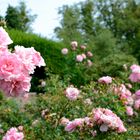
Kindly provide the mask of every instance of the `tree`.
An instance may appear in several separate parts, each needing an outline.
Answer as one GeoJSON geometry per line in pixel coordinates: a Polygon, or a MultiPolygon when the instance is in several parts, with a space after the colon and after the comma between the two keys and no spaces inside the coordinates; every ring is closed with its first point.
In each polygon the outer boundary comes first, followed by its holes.
{"type": "Polygon", "coordinates": [[[64,43],[69,44],[71,41],[76,40],[80,42],[82,40],[81,35],[81,33],[79,29],[79,18],[80,14],[79,10],[76,5],[73,6],[69,6],[65,5],[61,8],[60,8],[58,13],[62,15],[62,18],[60,22],[61,27],[59,27],[55,28],[55,32],[58,38],[64,41],[64,43]]]}
{"type": "Polygon", "coordinates": [[[21,30],[20,29],[21,26],[20,25],[20,20],[19,13],[17,9],[9,5],[7,9],[5,18],[7,25],[7,26],[10,30],[12,28],[21,30]]]}
{"type": "Polygon", "coordinates": [[[34,21],[36,17],[36,15],[31,15],[29,9],[28,11],[25,3],[21,1],[19,4],[19,6],[15,7],[9,5],[7,9],[5,18],[7,23],[7,27],[11,29],[12,28],[20,30],[25,32],[29,32],[32,31],[31,25],[34,21]]]}
{"type": "Polygon", "coordinates": [[[93,2],[94,1],[88,0],[84,3],[81,3],[81,28],[85,36],[85,38],[91,38],[89,37],[95,35],[94,25],[93,12],[94,11],[93,7],[94,9],[93,2]]]}

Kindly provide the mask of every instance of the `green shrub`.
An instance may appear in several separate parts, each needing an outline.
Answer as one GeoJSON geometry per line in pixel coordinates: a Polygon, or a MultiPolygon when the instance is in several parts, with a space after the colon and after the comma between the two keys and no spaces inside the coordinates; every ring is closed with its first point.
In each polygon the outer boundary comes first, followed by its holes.
{"type": "Polygon", "coordinates": [[[104,76],[108,75],[114,77],[118,77],[123,80],[127,81],[129,76],[130,71],[130,67],[132,64],[136,64],[138,63],[136,59],[136,57],[135,59],[132,55],[128,55],[120,53],[121,54],[113,54],[106,56],[108,57],[103,58],[101,62],[100,63],[100,73],[103,77],[104,76]]]}

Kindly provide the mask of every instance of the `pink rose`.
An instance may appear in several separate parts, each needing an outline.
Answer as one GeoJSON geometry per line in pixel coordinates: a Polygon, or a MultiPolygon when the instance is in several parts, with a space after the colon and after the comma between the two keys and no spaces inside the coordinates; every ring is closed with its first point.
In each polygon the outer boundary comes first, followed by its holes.
{"type": "Polygon", "coordinates": [[[84,45],[82,45],[80,46],[81,50],[85,50],[86,48],[86,46],[84,45]]]}
{"type": "Polygon", "coordinates": [[[80,55],[84,58],[82,59],[86,59],[86,55],[84,53],[80,55]]]}
{"type": "Polygon", "coordinates": [[[136,100],[134,104],[134,108],[137,110],[140,109],[140,99],[139,99],[137,100],[136,100]]]}
{"type": "Polygon", "coordinates": [[[23,72],[23,67],[21,59],[15,54],[9,53],[5,53],[1,55],[0,62],[0,79],[11,80],[15,79],[20,78],[23,73],[22,70],[23,72]]]}
{"type": "Polygon", "coordinates": [[[93,64],[91,60],[87,60],[87,64],[90,68],[93,64]]]}
{"type": "Polygon", "coordinates": [[[140,69],[140,66],[136,65],[138,64],[134,64],[129,68],[132,70],[136,69],[140,69]]]}
{"type": "Polygon", "coordinates": [[[0,46],[0,55],[1,55],[5,53],[9,53],[9,51],[7,47],[8,46],[0,46]]]}
{"type": "Polygon", "coordinates": [[[81,55],[77,55],[76,58],[77,63],[78,62],[82,62],[83,60],[83,56],[81,55]]]}
{"type": "Polygon", "coordinates": [[[133,116],[133,108],[129,106],[126,107],[126,112],[128,116],[133,116]]]}
{"type": "Polygon", "coordinates": [[[93,56],[92,52],[88,51],[87,53],[87,57],[91,58],[93,56]]]}
{"type": "Polygon", "coordinates": [[[135,93],[137,99],[140,99],[140,90],[137,90],[135,93]]]}
{"type": "Polygon", "coordinates": [[[100,131],[105,132],[109,129],[115,130],[119,133],[127,131],[126,130],[126,129],[123,124],[123,123],[119,117],[110,110],[109,109],[101,108],[96,108],[98,109],[93,109],[92,112],[93,114],[94,126],[95,124],[100,125],[100,131]]]}
{"type": "Polygon", "coordinates": [[[27,92],[29,92],[31,86],[30,81],[31,81],[31,77],[24,77],[22,78],[20,79],[22,80],[16,80],[10,81],[0,80],[0,89],[4,92],[6,96],[12,96],[16,97],[17,96],[23,95],[27,92]]]}
{"type": "Polygon", "coordinates": [[[29,73],[29,74],[33,74],[34,72],[34,68],[35,70],[36,66],[45,66],[45,64],[44,60],[41,56],[39,52],[36,51],[33,47],[29,48],[25,48],[22,46],[15,46],[15,54],[19,56],[18,57],[22,60],[22,62],[25,68],[29,73]]]}
{"type": "Polygon", "coordinates": [[[77,126],[71,121],[66,125],[65,130],[65,131],[72,132],[76,129],[77,126]]]}
{"type": "Polygon", "coordinates": [[[100,131],[103,132],[107,132],[108,130],[108,125],[104,124],[103,123],[100,127],[100,131]]]}
{"type": "Polygon", "coordinates": [[[68,49],[67,48],[63,48],[61,51],[62,54],[64,55],[68,54],[68,49]]]}
{"type": "Polygon", "coordinates": [[[117,132],[120,133],[126,132],[128,130],[121,124],[118,128],[117,132]]]}
{"type": "Polygon", "coordinates": [[[85,120],[81,118],[77,118],[79,119],[76,119],[72,121],[71,121],[66,125],[65,130],[65,131],[72,132],[76,129],[77,126],[79,126],[79,127],[83,125],[84,121],[85,120]]]}
{"type": "Polygon", "coordinates": [[[129,68],[133,71],[132,72],[129,77],[130,81],[135,82],[140,82],[140,66],[139,66],[135,64],[133,65],[129,68]]]}
{"type": "Polygon", "coordinates": [[[23,131],[23,126],[19,125],[21,126],[18,126],[18,130],[21,131],[23,131]]]}
{"type": "Polygon", "coordinates": [[[80,92],[77,88],[72,87],[68,87],[65,92],[67,98],[71,100],[76,100],[77,99],[80,92]]]}
{"type": "Polygon", "coordinates": [[[72,41],[71,44],[72,50],[76,50],[76,49],[78,46],[78,42],[76,41],[72,41]]]}
{"type": "Polygon", "coordinates": [[[98,79],[99,84],[100,83],[104,83],[107,84],[112,83],[112,78],[109,76],[105,76],[98,79]]]}
{"type": "Polygon", "coordinates": [[[21,132],[18,132],[17,128],[12,127],[11,129],[7,131],[6,135],[1,139],[4,140],[23,140],[24,136],[25,135],[21,132]]]}
{"type": "Polygon", "coordinates": [[[12,43],[13,43],[13,42],[6,31],[4,31],[6,30],[2,28],[4,27],[0,27],[0,46],[6,46],[12,43]]]}

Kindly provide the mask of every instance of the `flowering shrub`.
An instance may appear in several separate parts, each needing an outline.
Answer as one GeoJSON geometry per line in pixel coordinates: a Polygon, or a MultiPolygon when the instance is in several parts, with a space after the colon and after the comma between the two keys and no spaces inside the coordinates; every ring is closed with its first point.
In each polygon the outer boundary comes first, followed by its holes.
{"type": "Polygon", "coordinates": [[[82,85],[86,83],[92,79],[93,77],[89,74],[93,74],[95,72],[90,72],[94,70],[93,68],[92,70],[93,62],[93,55],[92,53],[87,46],[83,45],[79,45],[77,41],[72,41],[69,48],[63,48],[61,51],[62,55],[63,53],[63,59],[64,57],[65,64],[63,68],[64,73],[63,74],[64,77],[68,77],[69,78],[71,83],[78,86],[82,85]]]}
{"type": "MultiPolygon", "coordinates": [[[[108,130],[109,129],[114,130],[119,133],[122,133],[127,131],[123,124],[122,120],[115,114],[110,110],[109,109],[101,108],[96,108],[92,110],[92,115],[89,117],[81,118],[77,118],[72,121],[69,121],[69,120],[65,118],[65,123],[60,122],[65,126],[65,131],[72,132],[79,128],[80,130],[84,131],[84,129],[86,130],[91,129],[91,130],[95,129],[96,125],[98,125],[101,132],[107,132],[108,130]]],[[[63,120],[64,122],[64,119],[63,120]]]]}
{"type": "Polygon", "coordinates": [[[127,131],[123,124],[123,123],[119,117],[110,110],[108,109],[100,108],[96,108],[98,109],[94,109],[92,110],[93,116],[93,122],[94,120],[95,124],[100,125],[100,131],[102,131],[103,132],[108,130],[109,129],[115,130],[119,133],[125,132],[127,131]]]}
{"type": "Polygon", "coordinates": [[[33,47],[31,48],[25,48],[22,46],[15,46],[15,50],[13,53],[8,50],[8,46],[6,46],[13,42],[12,41],[6,31],[1,27],[0,28],[0,70],[0,89],[8,96],[17,96],[22,95],[27,92],[29,92],[31,84],[30,86],[31,77],[30,74],[33,74],[36,67],[37,66],[45,66],[45,63],[39,52],[35,51],[33,47]]]}

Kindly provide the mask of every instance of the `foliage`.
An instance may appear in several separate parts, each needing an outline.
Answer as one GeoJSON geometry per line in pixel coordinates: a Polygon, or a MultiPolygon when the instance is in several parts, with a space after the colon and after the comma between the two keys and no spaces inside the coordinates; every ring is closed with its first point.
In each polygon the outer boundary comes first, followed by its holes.
{"type": "Polygon", "coordinates": [[[31,26],[31,25],[34,21],[36,17],[36,15],[32,15],[30,14],[30,10],[27,10],[27,6],[26,6],[25,2],[21,1],[17,7],[12,7],[14,6],[9,5],[7,9],[5,18],[7,25],[8,28],[11,29],[15,29],[20,30],[25,32],[29,31],[28,32],[32,31],[31,26]]]}
{"type": "Polygon", "coordinates": [[[63,6],[63,7],[59,9],[59,15],[60,13],[63,17],[61,21],[60,20],[61,26],[62,27],[57,27],[55,28],[55,32],[58,38],[62,39],[65,44],[67,44],[72,41],[77,40],[78,42],[82,41],[82,38],[81,33],[79,29],[79,25],[80,21],[79,20],[80,12],[77,5],[75,5],[71,7],[70,7],[66,5],[63,6]]]}
{"type": "Polygon", "coordinates": [[[98,33],[97,34],[95,38],[94,36],[94,44],[95,44],[93,48],[94,54],[96,58],[102,61],[102,59],[108,56],[109,55],[117,53],[118,49],[117,50],[117,45],[116,40],[113,35],[109,30],[102,30],[98,33]]]}
{"type": "Polygon", "coordinates": [[[81,18],[81,22],[80,20],[81,24],[81,27],[83,31],[82,30],[82,34],[84,34],[84,35],[87,40],[85,41],[88,41],[94,34],[95,36],[94,25],[94,20],[92,15],[93,13],[94,6],[92,1],[90,0],[86,1],[85,3],[81,3],[81,16],[82,14],[81,18]]]}
{"type": "Polygon", "coordinates": [[[103,75],[109,75],[113,77],[118,77],[124,80],[128,79],[128,76],[130,72],[129,73],[129,69],[132,64],[136,64],[138,63],[136,59],[137,58],[135,58],[131,55],[126,55],[122,53],[118,53],[120,54],[114,54],[108,55],[105,59],[104,57],[100,63],[100,74],[103,75]],[[102,69],[103,68],[105,69],[102,69]]]}

